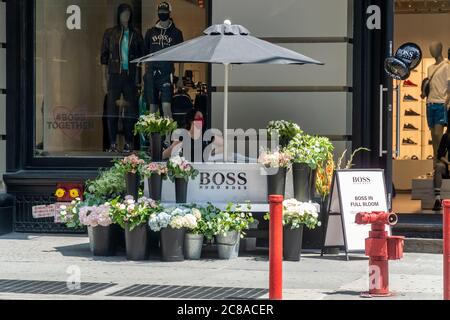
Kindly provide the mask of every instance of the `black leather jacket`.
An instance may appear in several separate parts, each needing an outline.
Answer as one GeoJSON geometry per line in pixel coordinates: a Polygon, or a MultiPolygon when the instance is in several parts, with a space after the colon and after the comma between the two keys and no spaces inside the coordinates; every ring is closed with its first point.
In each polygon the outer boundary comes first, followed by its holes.
{"type": "MultiPolygon", "coordinates": [[[[108,67],[109,74],[118,74],[122,73],[121,48],[121,44],[124,31],[122,26],[116,26],[116,27],[106,30],[103,38],[103,42],[101,52],[101,64],[109,66],[108,67]]],[[[131,28],[130,31],[129,56],[129,76],[134,79],[138,79],[139,76],[137,72],[137,64],[130,62],[144,55],[144,42],[140,31],[135,28],[131,28]]]]}

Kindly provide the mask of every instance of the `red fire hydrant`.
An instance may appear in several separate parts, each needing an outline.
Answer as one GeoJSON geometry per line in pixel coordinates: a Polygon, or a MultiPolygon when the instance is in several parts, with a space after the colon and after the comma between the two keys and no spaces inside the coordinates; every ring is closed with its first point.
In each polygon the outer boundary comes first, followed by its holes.
{"type": "Polygon", "coordinates": [[[389,260],[399,260],[403,257],[404,237],[388,236],[386,229],[386,225],[392,226],[398,223],[398,218],[396,214],[387,212],[374,212],[370,213],[361,213],[357,214],[355,222],[360,225],[372,224],[372,228],[365,242],[365,254],[370,258],[369,263],[369,292],[361,295],[365,297],[382,297],[391,296],[389,289],[389,260]]]}

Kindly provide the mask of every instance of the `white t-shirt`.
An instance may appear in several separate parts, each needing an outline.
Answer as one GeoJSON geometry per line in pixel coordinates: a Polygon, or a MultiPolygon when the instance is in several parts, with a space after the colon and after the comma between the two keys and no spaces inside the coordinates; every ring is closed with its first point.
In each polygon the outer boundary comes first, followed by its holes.
{"type": "Polygon", "coordinates": [[[430,93],[427,102],[430,103],[438,103],[443,104],[446,102],[448,86],[448,81],[450,81],[450,65],[448,60],[445,60],[438,65],[434,64],[428,68],[428,78],[430,78],[437,69],[437,71],[434,75],[432,80],[430,84],[430,93]],[[442,66],[443,63],[446,66],[442,66]]]}

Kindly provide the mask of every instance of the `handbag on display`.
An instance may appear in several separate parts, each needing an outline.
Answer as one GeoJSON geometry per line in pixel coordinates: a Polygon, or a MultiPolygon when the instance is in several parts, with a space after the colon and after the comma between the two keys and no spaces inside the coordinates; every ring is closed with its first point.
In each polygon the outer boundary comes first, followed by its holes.
{"type": "Polygon", "coordinates": [[[422,81],[421,90],[422,91],[421,96],[423,99],[429,97],[431,89],[431,83],[433,79],[436,74],[447,62],[445,61],[443,61],[437,68],[429,78],[428,77],[426,78],[422,81]]]}

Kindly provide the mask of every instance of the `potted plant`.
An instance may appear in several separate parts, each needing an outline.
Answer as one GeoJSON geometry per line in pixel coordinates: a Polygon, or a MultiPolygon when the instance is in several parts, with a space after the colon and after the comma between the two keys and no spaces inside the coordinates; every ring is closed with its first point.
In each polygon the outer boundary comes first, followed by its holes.
{"type": "Polygon", "coordinates": [[[316,137],[305,134],[297,134],[291,141],[288,146],[287,151],[292,158],[293,165],[294,195],[295,199],[302,202],[308,202],[312,200],[314,189],[315,191],[315,171],[317,168],[318,164],[326,160],[330,151],[334,149],[328,138],[322,137],[316,137]]]}
{"type": "Polygon", "coordinates": [[[189,179],[195,179],[199,173],[185,158],[178,156],[172,158],[167,162],[168,176],[171,181],[175,182],[176,194],[176,203],[182,204],[187,202],[187,197],[188,185],[189,179]]]}
{"type": "Polygon", "coordinates": [[[190,210],[192,211],[184,216],[185,221],[186,235],[185,233],[184,250],[185,258],[188,260],[200,260],[202,252],[204,240],[204,231],[207,226],[205,222],[202,218],[202,213],[195,205],[190,210]]]}
{"type": "Polygon", "coordinates": [[[291,164],[291,157],[289,153],[280,151],[272,152],[263,150],[258,160],[258,161],[264,168],[267,175],[268,187],[268,195],[285,195],[286,177],[287,171],[291,164]]]}
{"type": "Polygon", "coordinates": [[[313,229],[321,225],[318,219],[318,210],[313,204],[300,202],[295,199],[291,199],[283,201],[283,223],[284,227],[283,234],[283,257],[285,261],[300,261],[302,248],[303,230],[305,225],[309,229],[313,229]]]}
{"type": "Polygon", "coordinates": [[[162,261],[167,262],[177,262],[184,261],[184,243],[187,223],[186,222],[185,215],[189,214],[190,210],[186,208],[168,208],[152,214],[149,219],[149,225],[152,231],[161,233],[161,241],[162,261]]]}
{"type": "MultiPolygon", "coordinates": [[[[239,254],[240,239],[245,236],[245,231],[249,229],[254,220],[252,213],[243,211],[241,206],[229,203],[226,209],[220,212],[215,218],[216,243],[218,248],[219,259],[228,260],[237,258],[239,254]]],[[[249,203],[246,210],[251,211],[251,205],[249,203]]]]}
{"type": "Polygon", "coordinates": [[[273,138],[276,136],[278,137],[280,146],[282,148],[286,148],[294,137],[299,134],[303,134],[303,132],[300,128],[296,123],[289,121],[282,120],[278,121],[270,121],[267,127],[269,138],[273,138]]]}
{"type": "Polygon", "coordinates": [[[112,208],[113,220],[125,230],[125,236],[127,260],[140,261],[148,259],[148,226],[147,224],[152,213],[157,212],[161,209],[159,206],[154,200],[143,197],[135,201],[133,197],[127,196],[122,203],[118,198],[111,203],[112,208]]]}
{"type": "Polygon", "coordinates": [[[145,161],[141,159],[136,155],[133,154],[125,158],[115,162],[115,165],[118,170],[123,173],[125,177],[126,185],[126,194],[133,197],[136,200],[139,196],[139,189],[141,181],[140,180],[140,173],[145,162],[145,161]]]}
{"type": "MultiPolygon", "coordinates": [[[[125,196],[126,191],[125,174],[115,166],[108,169],[104,169],[100,170],[99,175],[96,179],[87,181],[84,196],[85,203],[92,205],[99,205],[117,198],[125,196]]],[[[125,238],[124,231],[117,223],[110,226],[113,230],[115,246],[118,249],[125,249],[125,238]]],[[[88,233],[91,240],[92,240],[92,228],[88,226],[88,233]]],[[[93,242],[91,241],[91,248],[93,242]]]]}
{"type": "Polygon", "coordinates": [[[150,163],[143,168],[143,175],[148,179],[148,183],[150,191],[150,197],[156,201],[161,201],[162,195],[162,190],[163,180],[167,179],[167,175],[168,171],[167,166],[164,164],[154,163],[150,163]]]}
{"type": "Polygon", "coordinates": [[[157,113],[151,113],[153,114],[142,115],[139,119],[135,126],[135,134],[140,134],[144,136],[149,136],[150,140],[150,154],[153,162],[158,162],[162,161],[162,136],[168,134],[177,129],[177,123],[168,117],[162,117],[157,113]]]}
{"type": "Polygon", "coordinates": [[[115,256],[116,244],[114,237],[114,230],[112,227],[113,223],[111,213],[111,208],[110,203],[107,202],[101,205],[86,206],[80,207],[79,213],[80,223],[83,225],[88,227],[91,231],[91,241],[92,251],[94,256],[115,256]]]}

